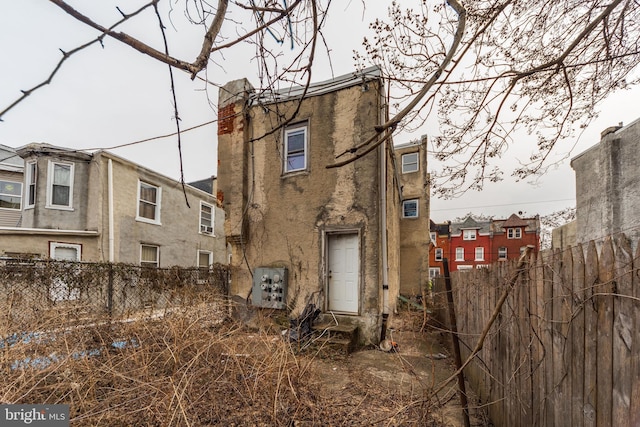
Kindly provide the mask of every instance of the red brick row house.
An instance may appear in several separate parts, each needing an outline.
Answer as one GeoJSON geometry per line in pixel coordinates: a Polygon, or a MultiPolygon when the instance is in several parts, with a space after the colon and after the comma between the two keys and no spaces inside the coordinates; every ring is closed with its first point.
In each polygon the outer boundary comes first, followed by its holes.
{"type": "Polygon", "coordinates": [[[540,250],[540,221],[538,215],[531,218],[521,218],[513,213],[508,219],[500,219],[478,220],[469,215],[463,222],[437,224],[432,222],[430,227],[431,237],[430,260],[430,277],[436,277],[444,273],[442,260],[447,257],[450,271],[478,268],[497,262],[518,258],[524,248],[528,245],[533,245],[536,252],[540,250]]]}

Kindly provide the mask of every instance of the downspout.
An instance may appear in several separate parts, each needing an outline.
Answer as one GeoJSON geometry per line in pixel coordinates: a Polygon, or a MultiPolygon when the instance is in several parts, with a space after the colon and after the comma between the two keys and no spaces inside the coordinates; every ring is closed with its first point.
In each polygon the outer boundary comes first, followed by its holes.
{"type": "Polygon", "coordinates": [[[114,214],[113,191],[113,168],[112,159],[108,159],[108,230],[108,242],[109,262],[112,263],[114,262],[114,214]]]}
{"type": "MultiPolygon", "coordinates": [[[[383,300],[381,333],[380,342],[386,338],[387,321],[389,316],[389,299],[388,260],[387,235],[387,190],[386,186],[387,180],[387,169],[386,165],[387,147],[388,141],[385,141],[380,147],[380,189],[381,231],[382,279],[382,296],[383,300]]],[[[383,110],[381,113],[384,119],[388,114],[384,97],[381,95],[383,110]]]]}

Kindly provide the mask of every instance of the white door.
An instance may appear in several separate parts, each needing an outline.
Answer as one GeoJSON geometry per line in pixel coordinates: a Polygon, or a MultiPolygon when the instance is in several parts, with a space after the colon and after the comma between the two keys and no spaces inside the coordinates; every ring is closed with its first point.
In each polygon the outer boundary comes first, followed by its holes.
{"type": "Polygon", "coordinates": [[[358,313],[359,303],[359,255],[358,234],[331,234],[328,239],[328,267],[327,271],[328,281],[328,310],[349,313],[358,313]]]}

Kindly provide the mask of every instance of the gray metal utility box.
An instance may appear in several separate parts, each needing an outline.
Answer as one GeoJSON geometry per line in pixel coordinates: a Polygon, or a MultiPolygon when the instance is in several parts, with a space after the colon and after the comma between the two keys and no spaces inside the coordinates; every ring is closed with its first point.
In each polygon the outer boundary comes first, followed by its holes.
{"type": "Polygon", "coordinates": [[[252,304],[259,307],[279,309],[286,309],[286,298],[288,283],[287,268],[275,268],[259,267],[254,269],[252,292],[252,304]]]}

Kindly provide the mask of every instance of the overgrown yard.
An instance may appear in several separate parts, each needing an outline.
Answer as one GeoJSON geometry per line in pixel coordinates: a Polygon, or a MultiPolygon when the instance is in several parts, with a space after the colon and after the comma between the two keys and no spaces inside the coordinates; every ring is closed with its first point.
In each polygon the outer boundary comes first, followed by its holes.
{"type": "MultiPolygon", "coordinates": [[[[412,313],[405,313],[392,332],[393,339],[399,344],[398,352],[387,353],[375,348],[363,349],[348,356],[317,353],[317,346],[301,352],[282,337],[281,328],[268,320],[256,321],[257,327],[250,328],[225,316],[226,308],[209,304],[171,312],[167,316],[126,322],[111,322],[5,339],[1,342],[3,377],[0,399],[3,403],[62,403],[70,405],[71,426],[317,426],[388,425],[455,426],[463,424],[453,383],[433,398],[430,391],[452,372],[450,358],[440,359],[438,355],[445,352],[436,339],[437,333],[419,332],[419,321],[413,321],[412,313]],[[226,319],[214,323],[211,319],[226,319]]],[[[472,419],[472,425],[486,425],[477,416],[472,419]]]]}

